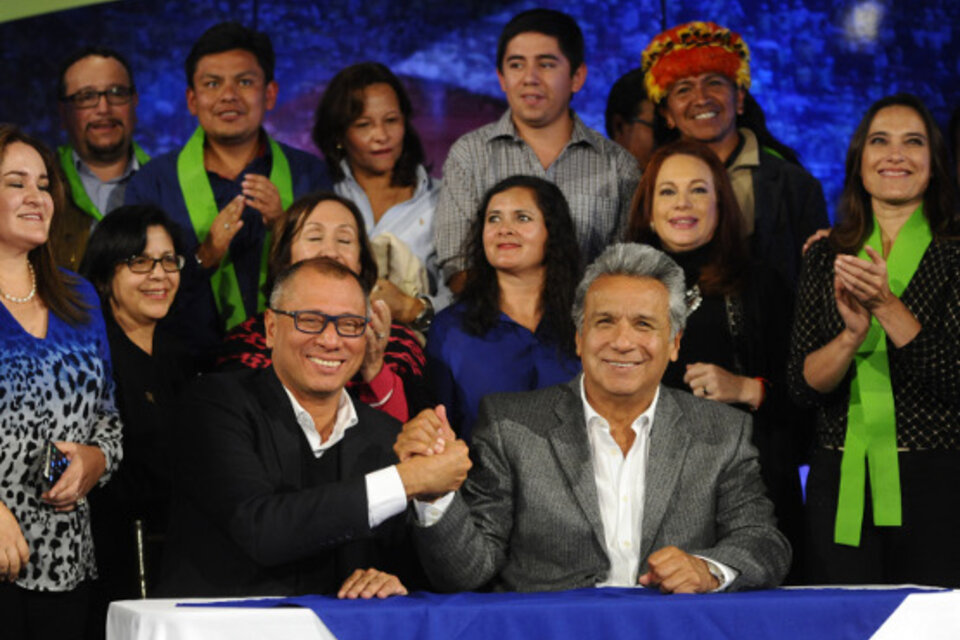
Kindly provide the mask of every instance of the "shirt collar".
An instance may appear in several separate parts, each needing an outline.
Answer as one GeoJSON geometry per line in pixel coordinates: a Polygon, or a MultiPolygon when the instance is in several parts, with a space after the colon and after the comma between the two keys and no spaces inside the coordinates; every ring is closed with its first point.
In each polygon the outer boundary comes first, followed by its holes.
{"type": "Polygon", "coordinates": [[[729,167],[730,170],[757,167],[760,165],[759,149],[759,143],[753,131],[747,128],[740,128],[738,130],[742,139],[742,144],[739,152],[733,157],[729,167]]]}
{"type": "MultiPolygon", "coordinates": [[[[134,152],[131,144],[130,156],[124,171],[122,175],[117,178],[105,182],[108,183],[118,183],[124,181],[130,177],[141,168],[139,161],[134,152]]],[[[92,171],[84,160],[80,157],[75,148],[71,145],[72,158],[75,166],[79,174],[96,178],[96,176],[92,171]]]]}
{"type": "MultiPolygon", "coordinates": [[[[587,399],[584,387],[584,375],[581,375],[579,381],[580,392],[586,424],[588,428],[594,428],[601,426],[605,429],[609,429],[609,422],[593,408],[587,399]]],[[[660,394],[660,387],[658,385],[654,398],[647,409],[634,419],[632,427],[636,434],[640,434],[640,430],[646,423],[652,431],[654,417],[660,394]]]]}
{"type": "MultiPolygon", "coordinates": [[[[416,187],[410,201],[415,200],[430,188],[430,178],[425,168],[419,163],[416,169],[416,187]]],[[[345,157],[340,161],[339,166],[344,176],[342,180],[355,194],[357,190],[362,191],[362,188],[356,180],[352,173],[349,163],[345,157]]]]}
{"type": "Polygon", "coordinates": [[[346,430],[358,424],[358,419],[355,408],[349,395],[345,390],[341,390],[334,426],[331,435],[326,442],[321,442],[320,435],[317,431],[313,418],[301,405],[289,389],[282,385],[285,392],[290,401],[298,424],[302,430],[315,457],[319,457],[343,439],[346,430]]]}
{"type": "MultiPolygon", "coordinates": [[[[487,137],[487,141],[505,137],[515,140],[522,140],[512,120],[512,110],[508,108],[494,126],[487,137]]],[[[567,146],[573,145],[586,144],[599,151],[596,142],[589,134],[589,130],[573,109],[569,109],[573,123],[573,128],[567,146]]]]}

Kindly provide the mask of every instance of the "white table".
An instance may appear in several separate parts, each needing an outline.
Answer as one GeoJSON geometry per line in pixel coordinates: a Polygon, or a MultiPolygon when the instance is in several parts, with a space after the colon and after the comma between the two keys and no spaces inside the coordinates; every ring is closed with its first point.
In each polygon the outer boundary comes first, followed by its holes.
{"type": "Polygon", "coordinates": [[[141,600],[114,601],[110,604],[107,621],[107,640],[337,640],[310,609],[296,607],[282,607],[258,609],[194,607],[176,607],[177,602],[210,602],[214,599],[149,599],[141,600]]]}

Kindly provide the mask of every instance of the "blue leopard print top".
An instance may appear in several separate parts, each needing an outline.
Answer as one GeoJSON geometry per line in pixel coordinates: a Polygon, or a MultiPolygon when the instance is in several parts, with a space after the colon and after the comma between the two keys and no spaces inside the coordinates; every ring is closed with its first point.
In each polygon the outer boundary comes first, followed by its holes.
{"type": "Polygon", "coordinates": [[[99,446],[106,456],[108,468],[99,482],[104,483],[121,459],[121,429],[115,402],[107,337],[98,299],[92,286],[81,280],[80,292],[90,307],[90,319],[85,325],[71,326],[50,312],[46,338],[38,339],[26,332],[4,306],[0,303],[0,499],[17,518],[30,550],[30,559],[16,583],[22,588],[46,591],[65,591],[96,575],[89,507],[86,503],[71,512],[56,512],[42,501],[41,464],[42,450],[47,441],[69,441],[99,446]]]}

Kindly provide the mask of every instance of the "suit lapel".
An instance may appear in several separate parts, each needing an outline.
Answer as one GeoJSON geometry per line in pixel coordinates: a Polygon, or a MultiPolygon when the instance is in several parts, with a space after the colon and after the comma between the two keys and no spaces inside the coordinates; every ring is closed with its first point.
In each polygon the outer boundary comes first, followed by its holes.
{"type": "Polygon", "coordinates": [[[565,386],[561,401],[553,408],[559,423],[547,432],[547,437],[551,445],[558,464],[565,476],[580,508],[594,531],[597,541],[601,548],[605,550],[603,527],[599,506],[594,469],[589,440],[587,434],[580,389],[580,375],[565,386]]]}
{"type": "Polygon", "coordinates": [[[646,557],[652,551],[651,546],[658,532],[677,485],[690,438],[681,419],[684,414],[673,397],[671,390],[661,385],[659,401],[655,413],[646,467],[644,504],[641,549],[641,558],[646,557]]]}
{"type": "Polygon", "coordinates": [[[271,366],[252,378],[254,382],[250,387],[250,392],[256,396],[268,423],[269,437],[274,441],[276,457],[275,463],[280,470],[283,483],[289,486],[300,486],[302,482],[300,448],[301,432],[288,396],[271,366]]]}

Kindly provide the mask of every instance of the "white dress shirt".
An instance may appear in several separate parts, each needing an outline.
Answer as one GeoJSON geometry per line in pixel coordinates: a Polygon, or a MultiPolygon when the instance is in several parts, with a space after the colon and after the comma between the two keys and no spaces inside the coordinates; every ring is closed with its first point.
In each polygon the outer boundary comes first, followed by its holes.
{"type": "MultiPolygon", "coordinates": [[[[631,424],[636,436],[630,449],[625,456],[611,435],[608,422],[594,410],[586,399],[581,376],[580,389],[593,465],[606,550],[611,566],[607,579],[595,586],[633,587],[638,585],[647,459],[655,412],[659,397],[659,387],[650,406],[631,424]]],[[[431,526],[440,520],[452,501],[454,494],[448,493],[434,503],[414,501],[415,511],[421,526],[431,526]]],[[[720,584],[716,591],[724,590],[740,573],[734,569],[707,557],[697,556],[704,560],[720,584]]]]}
{"type": "MultiPolygon", "coordinates": [[[[368,505],[368,519],[372,529],[391,517],[400,513],[406,508],[407,500],[406,493],[396,465],[366,473],[365,481],[368,505]]],[[[284,386],[285,391],[290,401],[298,423],[304,434],[315,457],[319,458],[326,452],[342,440],[346,431],[358,424],[358,418],[351,399],[346,391],[341,392],[333,430],[326,442],[322,441],[312,417],[300,404],[291,392],[284,386]]]]}

